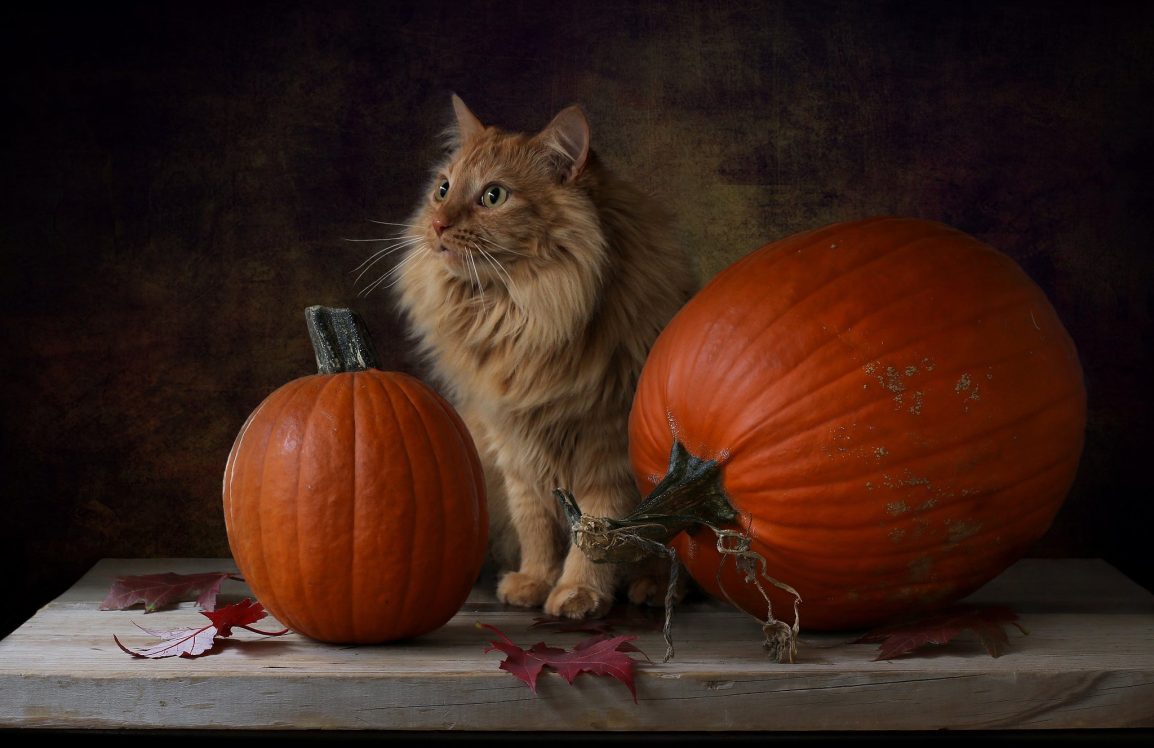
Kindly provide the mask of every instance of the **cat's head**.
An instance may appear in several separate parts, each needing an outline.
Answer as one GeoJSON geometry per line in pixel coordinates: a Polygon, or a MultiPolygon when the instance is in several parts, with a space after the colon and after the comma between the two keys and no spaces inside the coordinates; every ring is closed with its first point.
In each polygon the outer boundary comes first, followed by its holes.
{"type": "Polygon", "coordinates": [[[484,285],[498,283],[522,266],[542,265],[560,261],[586,263],[595,258],[573,258],[574,253],[586,252],[589,238],[600,234],[596,211],[582,182],[587,182],[591,164],[589,124],[578,106],[565,108],[542,130],[535,134],[512,133],[483,125],[458,96],[452,97],[455,120],[450,130],[450,154],[435,171],[423,201],[412,222],[417,251],[431,255],[423,259],[442,263],[446,272],[463,281],[484,285]]]}

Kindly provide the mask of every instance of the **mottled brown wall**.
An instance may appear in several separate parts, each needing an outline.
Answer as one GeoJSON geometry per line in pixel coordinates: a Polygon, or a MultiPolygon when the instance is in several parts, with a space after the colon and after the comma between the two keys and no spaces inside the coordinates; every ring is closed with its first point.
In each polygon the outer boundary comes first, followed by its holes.
{"type": "Polygon", "coordinates": [[[1151,409],[1151,209],[1154,162],[1154,6],[1148,3],[676,2],[505,3],[424,1],[415,3],[142,3],[59,10],[5,10],[0,29],[4,70],[2,245],[3,455],[3,546],[18,574],[1,623],[10,624],[53,595],[99,557],[227,554],[218,493],[224,457],[244,417],[272,388],[311,369],[301,312],[308,303],[348,304],[364,312],[394,367],[411,366],[384,295],[359,296],[352,272],[372,246],[348,241],[390,234],[373,220],[402,221],[417,198],[454,90],[484,119],[515,127],[539,127],[564,104],[583,102],[604,159],[668,200],[707,277],[741,254],[769,240],[834,221],[882,213],[923,216],[955,224],[1016,257],[1050,295],[1081,349],[1090,393],[1090,423],[1083,469],[1068,504],[1037,553],[1105,556],[1150,586],[1154,578],[1146,549],[1152,489],[1146,445],[1151,409]]]}

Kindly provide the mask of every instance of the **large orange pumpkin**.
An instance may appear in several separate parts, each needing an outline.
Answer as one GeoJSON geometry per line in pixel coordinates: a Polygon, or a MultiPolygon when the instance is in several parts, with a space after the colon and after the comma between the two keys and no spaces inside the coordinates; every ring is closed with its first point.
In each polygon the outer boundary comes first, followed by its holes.
{"type": "MultiPolygon", "coordinates": [[[[643,494],[666,472],[675,436],[697,457],[720,461],[724,490],[740,517],[730,528],[747,529],[771,576],[798,590],[802,628],[856,628],[958,599],[1000,573],[1046,531],[1072,484],[1083,444],[1086,394],[1075,348],[1045,295],[1012,260],[968,235],[938,223],[887,217],[831,226],[768,244],[723,271],[673,319],[654,346],[640,380],[630,420],[631,457],[643,494]]],[[[722,565],[712,533],[704,529],[673,541],[686,568],[704,588],[765,619],[766,599],[730,565],[722,565]]],[[[793,597],[769,587],[777,617],[792,609],[793,597]]]]}
{"type": "Polygon", "coordinates": [[[406,374],[376,370],[363,339],[340,331],[361,329],[346,310],[332,311],[309,308],[309,323],[323,373],[299,378],[277,389],[251,414],[236,439],[226,464],[223,493],[227,533],[235,562],[260,602],[285,625],[312,638],[330,642],[377,643],[417,636],[443,626],[463,604],[480,571],[487,543],[487,518],[480,462],[468,431],[449,403],[427,386],[406,374]]]}

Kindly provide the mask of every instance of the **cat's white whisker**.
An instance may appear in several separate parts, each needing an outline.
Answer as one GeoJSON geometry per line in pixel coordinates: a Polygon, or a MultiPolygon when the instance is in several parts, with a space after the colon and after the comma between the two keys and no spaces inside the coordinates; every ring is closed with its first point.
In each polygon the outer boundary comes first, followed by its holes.
{"type": "Polygon", "coordinates": [[[389,245],[376,251],[349,273],[358,273],[353,282],[357,282],[378,262],[389,255],[408,248],[420,243],[421,240],[417,238],[412,238],[389,245]]]}
{"type": "Polygon", "coordinates": [[[400,223],[383,221],[372,219],[367,219],[371,222],[380,225],[394,226],[410,228],[422,228],[420,224],[416,223],[400,223]]]}
{"type": "Polygon", "coordinates": [[[481,237],[469,237],[468,242],[469,248],[477,253],[496,271],[498,280],[509,290],[509,285],[501,275],[503,272],[507,279],[508,274],[504,273],[504,269],[498,261],[478,243],[477,239],[483,238],[481,237]]]}
{"type": "Polygon", "coordinates": [[[493,267],[497,274],[498,278],[502,283],[511,297],[513,294],[513,280],[501,263],[494,256],[477,245],[477,250],[488,263],[493,267]]]}
{"type": "Polygon", "coordinates": [[[479,238],[495,249],[500,250],[501,252],[520,257],[528,257],[531,256],[527,253],[516,251],[502,245],[484,236],[480,236],[479,238]]]}
{"type": "Polygon", "coordinates": [[[487,309],[488,306],[483,284],[473,256],[470,252],[466,255],[472,276],[475,279],[480,301],[483,309],[487,309]]]}
{"type": "Polygon", "coordinates": [[[395,273],[391,271],[383,275],[359,293],[358,295],[362,297],[367,296],[379,287],[383,285],[386,290],[393,286],[413,269],[409,268],[400,273],[395,273]]]}
{"type": "Polygon", "coordinates": [[[390,288],[416,267],[415,260],[422,255],[430,252],[427,246],[420,246],[389,270],[363,289],[358,295],[366,296],[384,283],[386,288],[390,288]]]}
{"type": "MultiPolygon", "coordinates": [[[[400,249],[419,243],[422,239],[415,237],[404,237],[393,241],[389,244],[374,251],[367,262],[382,255],[391,253],[400,249]]],[[[353,272],[361,268],[359,265],[353,272]]]]}

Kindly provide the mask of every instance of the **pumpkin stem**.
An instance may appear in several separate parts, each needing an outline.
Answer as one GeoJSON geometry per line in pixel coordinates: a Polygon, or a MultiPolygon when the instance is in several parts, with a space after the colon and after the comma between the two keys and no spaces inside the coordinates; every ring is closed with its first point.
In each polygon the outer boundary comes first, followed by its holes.
{"type": "Polygon", "coordinates": [[[665,638],[667,646],[666,661],[672,657],[673,646],[669,630],[678,566],[677,552],[666,544],[683,531],[692,533],[704,526],[710,528],[717,537],[717,548],[723,559],[732,558],[748,583],[755,585],[765,599],[767,607],[766,619],[762,622],[766,648],[777,661],[793,661],[798,630],[797,604],[801,598],[794,589],[768,576],[764,558],[751,548],[751,539],[748,533],[723,528],[739,518],[723,488],[721,464],[715,460],[701,459],[690,453],[680,441],[674,439],[667,474],[633,512],[623,518],[595,517],[583,514],[570,492],[558,488],[553,492],[570,524],[572,541],[593,562],[635,563],[651,556],[666,556],[671,564],[670,584],[665,603],[666,611],[665,638]],[[794,595],[794,624],[790,626],[774,619],[769,598],[758,578],[794,595]]]}
{"type": "Polygon", "coordinates": [[[305,309],[306,322],[316,358],[319,374],[328,374],[361,371],[371,368],[380,368],[379,360],[366,326],[358,314],[347,308],[332,308],[317,305],[305,309]]]}
{"type": "Polygon", "coordinates": [[[553,491],[570,525],[574,543],[594,561],[627,563],[652,555],[647,549],[651,546],[634,541],[641,540],[665,544],[682,532],[703,525],[713,527],[730,523],[738,517],[721,484],[721,464],[714,460],[704,460],[691,454],[679,441],[674,441],[667,474],[633,512],[622,518],[594,517],[583,514],[571,493],[562,489],[553,491]]]}
{"type": "Polygon", "coordinates": [[[696,525],[721,525],[735,520],[738,515],[723,489],[721,464],[715,460],[701,459],[690,453],[680,441],[674,440],[667,473],[629,517],[638,520],[649,518],[660,519],[671,533],[661,541],[666,542],[679,533],[696,525]]]}

